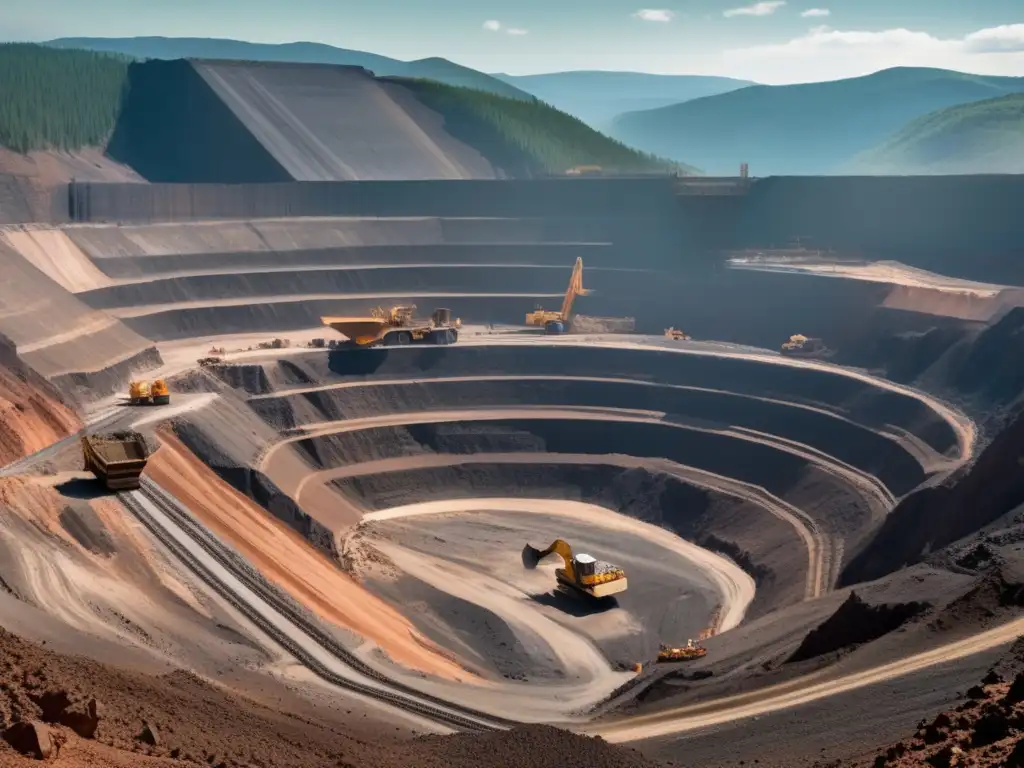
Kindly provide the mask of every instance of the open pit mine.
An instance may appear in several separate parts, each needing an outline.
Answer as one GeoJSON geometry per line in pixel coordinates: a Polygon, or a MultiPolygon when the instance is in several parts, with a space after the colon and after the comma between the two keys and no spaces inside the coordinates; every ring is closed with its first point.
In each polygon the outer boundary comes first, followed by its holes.
{"type": "Polygon", "coordinates": [[[139,79],[110,150],[140,181],[71,181],[23,203],[0,229],[0,647],[0,724],[12,731],[0,763],[25,741],[53,739],[62,761],[166,758],[227,765],[605,765],[809,765],[815,760],[872,760],[997,667],[1005,680],[1020,670],[1023,515],[1024,281],[1018,178],[710,179],[665,177],[505,179],[394,85],[346,68],[170,62],[139,79]],[[210,111],[202,122],[180,104],[175,121],[147,134],[147,107],[174,78],[210,111]],[[309,100],[314,92],[343,94],[361,121],[333,122],[309,100]],[[132,396],[159,380],[166,396],[132,396]],[[40,727],[12,726],[19,711],[40,727]]]}

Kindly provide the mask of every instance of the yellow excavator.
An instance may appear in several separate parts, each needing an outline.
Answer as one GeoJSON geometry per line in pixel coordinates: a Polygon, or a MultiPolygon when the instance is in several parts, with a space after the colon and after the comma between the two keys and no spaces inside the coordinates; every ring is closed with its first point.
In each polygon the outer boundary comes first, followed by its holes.
{"type": "Polygon", "coordinates": [[[561,311],[551,311],[545,310],[538,306],[535,311],[526,315],[525,322],[527,326],[544,328],[545,332],[549,334],[560,334],[565,332],[568,328],[573,305],[577,297],[587,295],[591,292],[583,287],[583,262],[581,257],[577,257],[563,301],[561,311]]]}
{"type": "Polygon", "coordinates": [[[579,594],[591,598],[602,598],[623,592],[627,589],[627,578],[622,568],[596,559],[586,554],[574,555],[569,544],[563,540],[557,538],[550,546],[543,550],[539,550],[528,544],[524,547],[522,554],[523,566],[529,569],[536,568],[541,559],[551,554],[557,554],[563,559],[564,567],[556,570],[557,585],[571,594],[579,594]]]}
{"type": "Polygon", "coordinates": [[[169,388],[164,379],[157,379],[152,382],[134,380],[129,383],[129,401],[131,405],[167,405],[170,401],[169,388]]]}

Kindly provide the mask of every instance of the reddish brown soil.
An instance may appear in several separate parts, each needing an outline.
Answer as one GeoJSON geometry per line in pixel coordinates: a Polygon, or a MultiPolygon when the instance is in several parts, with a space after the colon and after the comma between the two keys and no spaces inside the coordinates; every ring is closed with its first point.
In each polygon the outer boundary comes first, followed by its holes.
{"type": "MultiPolygon", "coordinates": [[[[499,734],[399,739],[393,727],[353,718],[347,722],[300,713],[310,709],[294,703],[283,688],[280,697],[265,704],[219,689],[182,670],[156,677],[114,669],[86,659],[59,655],[0,630],[0,730],[6,732],[17,722],[46,721],[56,741],[64,741],[55,762],[69,767],[203,764],[214,766],[389,768],[563,768],[580,764],[593,768],[655,768],[659,765],[628,749],[545,726],[533,726],[499,734]],[[89,702],[97,701],[98,722],[89,718],[89,702]],[[147,724],[157,739],[144,737],[147,724]],[[92,738],[82,736],[95,726],[92,738]]],[[[0,740],[0,766],[27,766],[39,764],[0,740]]]]}
{"type": "Polygon", "coordinates": [[[20,361],[10,340],[0,334],[0,467],[44,448],[77,431],[81,426],[79,419],[52,385],[20,361]]]}
{"type": "Polygon", "coordinates": [[[469,681],[473,676],[443,651],[418,634],[410,620],[374,596],[292,530],[225,483],[166,429],[161,433],[162,446],[151,458],[147,466],[147,475],[178,499],[212,531],[227,541],[265,576],[319,616],[373,641],[399,664],[447,679],[469,681]]]}
{"type": "Polygon", "coordinates": [[[994,671],[979,684],[968,690],[964,702],[951,711],[942,713],[930,721],[922,721],[913,737],[894,745],[877,757],[874,763],[875,768],[891,767],[896,768],[970,766],[974,768],[1024,768],[1024,672],[1018,673],[1011,683],[1003,682],[994,671]]]}

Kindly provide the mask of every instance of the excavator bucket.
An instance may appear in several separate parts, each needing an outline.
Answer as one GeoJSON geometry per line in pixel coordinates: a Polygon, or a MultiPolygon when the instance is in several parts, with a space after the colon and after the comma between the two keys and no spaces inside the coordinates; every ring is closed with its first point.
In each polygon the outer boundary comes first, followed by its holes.
{"type": "Polygon", "coordinates": [[[525,568],[532,569],[536,568],[541,558],[541,552],[537,549],[528,544],[526,544],[522,552],[522,561],[525,568]]]}

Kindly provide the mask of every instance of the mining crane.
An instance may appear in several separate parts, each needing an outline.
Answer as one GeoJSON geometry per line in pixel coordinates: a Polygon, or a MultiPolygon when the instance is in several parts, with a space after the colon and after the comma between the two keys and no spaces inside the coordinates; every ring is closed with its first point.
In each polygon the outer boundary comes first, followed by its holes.
{"type": "Polygon", "coordinates": [[[623,592],[627,589],[626,575],[622,568],[596,559],[586,554],[574,555],[569,544],[563,540],[557,538],[550,546],[543,550],[539,550],[528,544],[523,548],[522,557],[524,567],[531,569],[536,568],[540,560],[551,554],[558,554],[563,560],[564,568],[556,569],[557,585],[573,594],[579,594],[591,598],[602,598],[623,592]]]}
{"type": "Polygon", "coordinates": [[[585,296],[591,292],[583,287],[583,262],[581,257],[577,257],[563,301],[561,310],[557,312],[545,310],[538,306],[535,311],[527,314],[525,322],[527,326],[543,327],[546,333],[553,334],[561,334],[567,330],[571,316],[572,308],[577,296],[585,296]]]}

